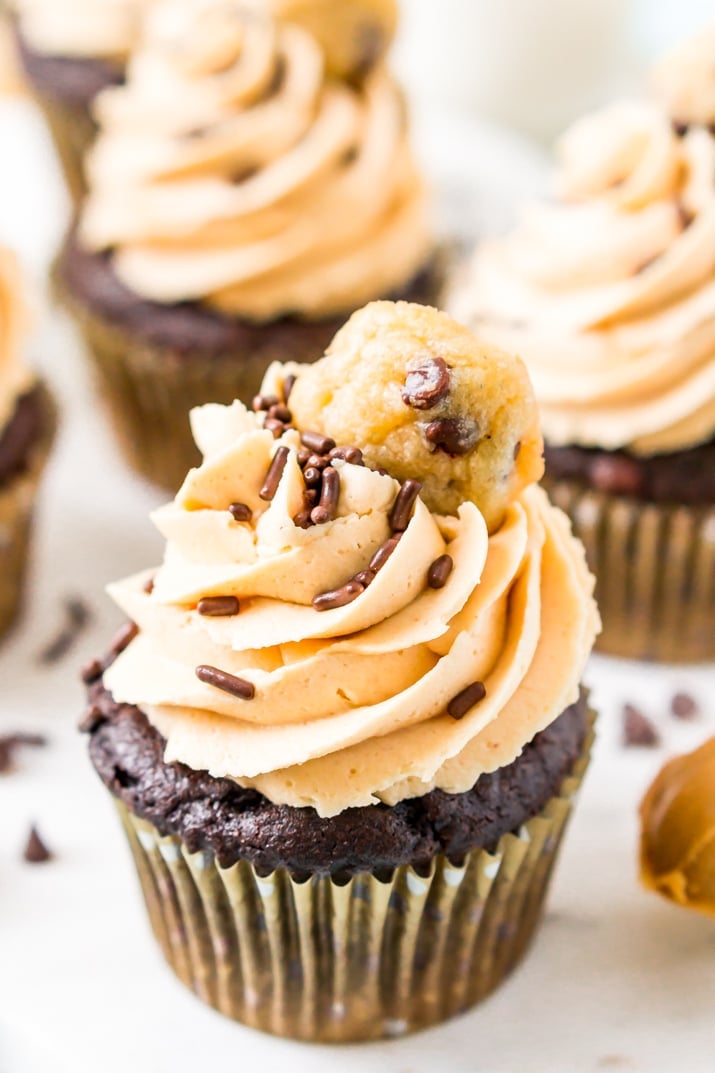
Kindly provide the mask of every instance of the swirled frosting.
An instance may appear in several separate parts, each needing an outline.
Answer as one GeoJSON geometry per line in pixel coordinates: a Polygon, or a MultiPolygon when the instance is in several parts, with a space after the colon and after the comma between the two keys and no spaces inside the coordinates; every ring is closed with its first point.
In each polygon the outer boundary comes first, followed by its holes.
{"type": "Polygon", "coordinates": [[[561,141],[557,201],[527,211],[521,227],[508,238],[484,244],[477,252],[468,281],[452,299],[452,310],[487,338],[522,356],[529,369],[540,406],[545,437],[553,445],[574,444],[652,454],[681,450],[709,440],[715,432],[715,138],[704,128],[694,128],[680,139],[663,113],[643,104],[619,104],[577,123],[561,141]]]}
{"type": "Polygon", "coordinates": [[[687,125],[694,124],[707,126],[715,124],[715,24],[703,29],[668,53],[654,70],[652,80],[654,94],[676,123],[687,125]]]}
{"type": "Polygon", "coordinates": [[[127,85],[101,94],[96,108],[103,132],[89,160],[90,195],[81,225],[81,238],[90,249],[111,249],[117,274],[135,292],[157,302],[203,301],[231,314],[263,322],[291,313],[314,319],[345,312],[404,287],[426,263],[430,246],[425,190],[411,154],[402,96],[384,68],[376,69],[359,89],[326,78],[322,52],[314,39],[297,26],[277,24],[225,0],[189,0],[157,6],[148,17],[146,39],[130,64],[127,85]]]}
{"type": "Polygon", "coordinates": [[[153,0],[12,0],[12,5],[17,14],[23,39],[36,51],[49,55],[80,59],[93,58],[114,59],[123,62],[138,39],[142,15],[153,0]]]}
{"type": "Polygon", "coordinates": [[[11,251],[0,246],[0,435],[15,411],[17,401],[32,385],[34,377],[23,361],[23,344],[28,328],[27,308],[23,297],[21,273],[16,257],[11,251]]]}
{"type": "MultiPolygon", "coordinates": [[[[400,485],[391,477],[339,458],[340,495],[334,519],[302,530],[293,523],[303,503],[304,484],[298,460],[299,432],[290,428],[277,441],[238,401],[230,407],[206,406],[192,412],[192,425],[205,461],[189,475],[174,502],[156,512],[153,519],[168,542],[165,561],[156,574],[141,574],[109,588],[114,599],[140,628],[136,637],[105,674],[105,683],[117,701],[139,705],[167,740],[166,757],[258,789],[275,803],[315,807],[322,816],[380,801],[392,804],[439,787],[452,793],[470,789],[480,774],[512,762],[524,746],[576,699],[581,674],[599,624],[589,574],[566,517],[533,485],[513,501],[499,530],[490,537],[477,507],[465,501],[454,516],[435,516],[418,497],[405,532],[371,584],[354,601],[319,612],[311,601],[363,570],[391,535],[390,516],[400,485]],[[241,699],[199,679],[196,665],[218,668],[255,687],[253,699],[241,699]],[[289,453],[274,499],[266,503],[259,494],[271,460],[283,446],[289,453]],[[200,599],[237,596],[241,611],[228,617],[208,617],[197,609],[200,599]],[[478,681],[484,686],[459,719],[446,713],[455,697],[478,681]],[[454,566],[442,589],[428,585],[429,566],[446,554],[454,566]],[[249,521],[236,521],[227,507],[240,502],[253,512],[249,521]]],[[[268,376],[279,383],[284,371],[275,367],[268,376]]]]}

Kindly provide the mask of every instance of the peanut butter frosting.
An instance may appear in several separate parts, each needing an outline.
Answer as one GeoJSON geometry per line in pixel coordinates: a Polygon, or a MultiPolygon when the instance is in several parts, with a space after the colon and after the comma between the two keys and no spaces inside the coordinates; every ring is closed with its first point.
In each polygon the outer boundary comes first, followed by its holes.
{"type": "Polygon", "coordinates": [[[36,51],[48,55],[80,59],[97,58],[124,61],[138,38],[142,16],[153,0],[12,0],[12,6],[17,15],[23,39],[36,51]]]}
{"type": "Polygon", "coordinates": [[[29,317],[23,294],[21,271],[16,257],[11,251],[0,246],[0,436],[15,411],[17,400],[33,385],[34,377],[23,361],[23,344],[27,334],[29,317]]]}
{"type": "Polygon", "coordinates": [[[672,50],[655,68],[652,79],[653,93],[676,123],[684,125],[696,124],[707,126],[715,124],[715,23],[702,29],[695,35],[672,50]]]}
{"type": "MultiPolygon", "coordinates": [[[[255,788],[275,803],[313,807],[324,817],[379,801],[393,804],[438,787],[449,792],[466,791],[481,774],[511,763],[529,741],[577,698],[581,675],[599,624],[582,547],[572,536],[566,518],[534,484],[517,495],[491,537],[478,507],[467,501],[452,516],[432,514],[417,493],[419,486],[363,466],[359,451],[291,428],[264,427],[273,420],[236,402],[229,407],[209,405],[192,412],[192,426],[204,463],[190,473],[174,501],[152,516],[168,543],[163,566],[110,587],[111,596],[139,628],[137,634],[104,675],[115,700],[140,706],[166,739],[166,758],[255,788]],[[334,490],[333,506],[304,528],[305,490],[313,462],[306,442],[338,476],[322,485],[334,490]]],[[[287,375],[300,376],[300,366],[271,368],[260,405],[279,415],[287,375]]]]}
{"type": "Polygon", "coordinates": [[[81,223],[81,241],[92,250],[111,249],[117,275],[137,294],[157,302],[203,301],[226,313],[262,322],[293,313],[309,319],[336,315],[400,289],[422,270],[430,254],[427,196],[411,152],[402,96],[388,73],[380,66],[357,88],[326,77],[323,53],[314,39],[298,26],[276,23],[228,0],[188,0],[155,6],[147,19],[145,40],[130,63],[127,86],[105,91],[97,101],[97,115],[103,131],[88,163],[90,195],[81,223]]]}
{"type": "Polygon", "coordinates": [[[715,137],[705,128],[693,128],[679,137],[666,116],[650,105],[622,103],[580,121],[565,136],[559,146],[560,165],[556,200],[528,210],[519,229],[505,239],[484,243],[477,253],[466,284],[459,286],[451,301],[453,311],[489,340],[521,355],[529,369],[540,406],[545,437],[553,445],[573,444],[610,449],[625,448],[640,456],[677,451],[709,441],[715,432],[715,137]]]}

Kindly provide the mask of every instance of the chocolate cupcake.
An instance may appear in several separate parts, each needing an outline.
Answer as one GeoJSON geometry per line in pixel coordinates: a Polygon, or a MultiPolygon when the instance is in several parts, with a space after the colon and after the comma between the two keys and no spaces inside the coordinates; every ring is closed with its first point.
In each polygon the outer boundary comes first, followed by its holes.
{"type": "Polygon", "coordinates": [[[532,209],[514,235],[479,248],[468,281],[451,300],[452,309],[488,338],[519,353],[528,365],[540,405],[546,444],[546,487],[570,516],[598,578],[597,597],[605,624],[599,647],[609,653],[643,659],[694,661],[715,658],[715,465],[715,167],[715,138],[706,128],[692,127],[681,136],[662,112],[648,104],[618,104],[577,124],[561,141],[557,201],[532,209]]]}
{"type": "Polygon", "coordinates": [[[588,763],[593,717],[579,683],[598,625],[592,579],[565,517],[533,482],[538,467],[528,445],[537,416],[520,361],[480,346],[468,331],[433,309],[379,302],[354,315],[318,366],[273,365],[254,407],[207,405],[192,412],[192,425],[204,462],[189,474],[175,500],[153,516],[168,545],[164,565],[109,588],[131,621],[105,659],[88,666],[90,758],[118,806],[133,851],[154,932],[171,967],[202,999],[229,1016],[274,1034],[309,1040],[344,1041],[395,1035],[434,1024],[468,1008],[496,987],[522,956],[534,934],[572,800],[588,763]],[[464,386],[499,368],[475,414],[493,413],[470,448],[452,455],[454,478],[466,496],[450,514],[435,512],[434,465],[447,448],[431,445],[425,429],[436,420],[466,420],[464,386]],[[323,412],[328,423],[341,407],[345,368],[362,360],[366,382],[384,381],[385,390],[365,414],[358,443],[342,444],[302,419],[329,386],[336,407],[323,412]],[[387,436],[380,469],[368,464],[380,425],[390,426],[414,450],[415,474],[400,481],[388,473],[396,440],[387,436]],[[508,473],[500,460],[489,473],[477,464],[491,437],[510,444],[508,473]],[[506,423],[496,403],[508,383],[516,412],[506,423]]]}
{"type": "Polygon", "coordinates": [[[143,46],[130,66],[127,86],[104,94],[96,107],[104,131],[89,159],[90,194],[76,232],[69,238],[58,268],[60,287],[84,334],[116,428],[130,463],[152,480],[174,490],[198,458],[184,418],[193,404],[251,400],[272,360],[315,361],[353,310],[372,298],[401,296],[424,300],[434,297],[437,283],[425,188],[412,157],[402,95],[382,66],[355,87],[327,77],[321,48],[303,29],[251,13],[234,0],[171,0],[152,9],[143,46]]]}
{"type": "Polygon", "coordinates": [[[0,246],[0,638],[15,621],[20,606],[30,541],[33,508],[39,483],[54,433],[54,409],[48,392],[30,371],[22,359],[22,345],[26,327],[26,310],[22,297],[18,266],[15,257],[0,246]]]}

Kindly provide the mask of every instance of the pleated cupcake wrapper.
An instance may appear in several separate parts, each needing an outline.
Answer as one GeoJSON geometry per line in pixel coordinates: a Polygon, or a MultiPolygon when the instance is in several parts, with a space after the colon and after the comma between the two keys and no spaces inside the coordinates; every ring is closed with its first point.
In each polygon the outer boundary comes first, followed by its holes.
{"type": "Polygon", "coordinates": [[[42,112],[45,119],[54,144],[69,193],[75,208],[79,207],[87,189],[84,168],[84,157],[96,138],[97,127],[90,113],[82,106],[72,106],[41,92],[28,82],[28,86],[34,100],[42,112]]]}
{"type": "Polygon", "coordinates": [[[434,860],[427,875],[408,867],[397,868],[389,882],[361,873],[342,886],[324,875],[298,883],[283,869],[263,877],[245,860],[223,869],[209,852],[190,853],[178,837],[164,837],[117,802],[138,870],[152,927],[168,963],[179,978],[205,1002],[227,1016],[262,1031],[300,1040],[344,1042],[397,1036],[436,1024],[474,1005],[494,989],[521,959],[536,929],[573,800],[587,768],[593,737],[593,716],[582,754],[557,796],[517,834],[502,837],[495,852],[472,851],[458,867],[442,855],[434,860]]]}
{"type": "Polygon", "coordinates": [[[43,407],[45,411],[45,429],[42,437],[33,449],[29,466],[24,472],[0,487],[0,638],[13,624],[20,609],[31,539],[33,511],[38,488],[54,434],[56,417],[53,404],[48,393],[43,393],[43,407]]]}
{"type": "Polygon", "coordinates": [[[599,650],[616,656],[671,662],[695,662],[715,659],[715,506],[684,506],[639,502],[631,498],[588,490],[574,482],[545,480],[553,501],[570,516],[576,534],[586,547],[588,561],[597,578],[596,595],[603,621],[603,631],[596,646],[599,650]]]}

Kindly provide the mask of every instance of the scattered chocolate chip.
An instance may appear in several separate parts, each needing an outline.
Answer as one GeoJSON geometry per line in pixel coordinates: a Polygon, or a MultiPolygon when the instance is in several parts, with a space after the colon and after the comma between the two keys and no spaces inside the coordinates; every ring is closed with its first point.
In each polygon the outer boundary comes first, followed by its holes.
{"type": "Polygon", "coordinates": [[[336,447],[335,441],[331,438],[316,432],[308,431],[301,433],[301,443],[310,450],[319,455],[325,455],[336,447]]]}
{"type": "Polygon", "coordinates": [[[427,359],[420,366],[410,370],[407,375],[401,395],[403,402],[412,409],[423,410],[431,409],[444,399],[449,392],[451,379],[449,367],[441,357],[427,359]]]}
{"type": "Polygon", "coordinates": [[[64,621],[55,637],[39,652],[38,659],[40,663],[48,665],[56,663],[64,657],[73,647],[91,620],[91,613],[89,607],[80,597],[67,597],[63,602],[64,621]]]}
{"type": "Polygon", "coordinates": [[[203,616],[210,617],[225,617],[234,616],[238,614],[240,610],[239,600],[233,595],[221,596],[206,597],[199,600],[197,607],[198,613],[203,616]]]}
{"type": "Polygon", "coordinates": [[[446,584],[454,568],[454,563],[452,558],[449,554],[444,554],[434,561],[431,565],[428,572],[428,587],[435,589],[442,589],[446,584]]]}
{"type": "Polygon", "coordinates": [[[214,667],[200,664],[195,670],[195,674],[200,681],[240,699],[249,700],[255,698],[255,684],[214,667]]]}
{"type": "Polygon", "coordinates": [[[673,697],[671,701],[671,711],[673,716],[681,720],[686,721],[696,718],[699,713],[698,705],[695,699],[690,694],[683,692],[678,692],[673,697]]]}
{"type": "Polygon", "coordinates": [[[354,579],[350,579],[346,584],[335,590],[319,594],[313,598],[312,605],[316,611],[321,612],[346,606],[355,600],[365,591],[364,586],[354,579]]]}
{"type": "Polygon", "coordinates": [[[288,402],[297,378],[294,374],[290,374],[283,380],[283,393],[284,401],[287,405],[288,402]]]}
{"type": "Polygon", "coordinates": [[[324,524],[334,519],[337,509],[340,492],[340,477],[338,471],[331,466],[323,470],[321,491],[319,503],[311,512],[311,519],[315,525],[324,524]]]}
{"type": "Polygon", "coordinates": [[[139,632],[138,626],[135,623],[130,621],[121,628],[115,636],[110,646],[110,650],[115,656],[119,656],[137,636],[139,632]]]}
{"type": "Polygon", "coordinates": [[[628,495],[636,495],[640,492],[642,480],[640,468],[636,462],[625,455],[616,453],[608,455],[599,455],[595,460],[591,468],[591,477],[594,487],[600,491],[628,495]]]}
{"type": "Polygon", "coordinates": [[[340,446],[332,449],[329,453],[330,459],[341,459],[351,464],[360,466],[364,465],[363,454],[359,448],[352,446],[340,446]]]}
{"type": "Polygon", "coordinates": [[[153,593],[155,585],[155,580],[153,576],[145,582],[142,588],[145,594],[150,595],[153,593]]]}
{"type": "Polygon", "coordinates": [[[36,826],[32,825],[23,854],[24,860],[28,863],[35,864],[44,863],[52,859],[52,855],[38,833],[36,826]]]}
{"type": "Polygon", "coordinates": [[[105,721],[101,709],[95,704],[90,704],[81,720],[79,724],[79,729],[81,733],[92,733],[105,721]]]}
{"type": "Polygon", "coordinates": [[[270,396],[255,395],[251,404],[252,409],[256,412],[267,411],[273,406],[279,404],[280,401],[277,396],[270,396]]]}
{"type": "Polygon", "coordinates": [[[401,534],[395,534],[384,543],[374,554],[370,561],[368,569],[375,573],[379,572],[384,566],[396,548],[401,538],[401,534]]]}
{"type": "Polygon", "coordinates": [[[23,732],[0,736],[0,774],[6,774],[11,770],[14,764],[16,750],[22,747],[44,747],[47,743],[46,738],[42,735],[23,732]]]}
{"type": "Polygon", "coordinates": [[[259,493],[260,499],[271,502],[275,495],[289,457],[289,449],[284,446],[277,448],[272,460],[263,485],[259,493]]]}
{"type": "Polygon", "coordinates": [[[422,488],[421,482],[409,478],[402,486],[396,497],[389,519],[390,526],[393,532],[402,532],[407,529],[415,502],[422,488]]]}
{"type": "Polygon", "coordinates": [[[644,747],[651,748],[660,745],[660,736],[653,722],[639,709],[630,703],[626,703],[623,707],[622,717],[623,723],[623,742],[626,747],[644,747]]]}
{"type": "Polygon", "coordinates": [[[373,582],[376,576],[376,572],[370,569],[366,569],[361,571],[355,575],[354,580],[366,588],[373,582]]]}
{"type": "Polygon", "coordinates": [[[268,412],[268,417],[288,425],[292,420],[292,416],[291,412],[286,405],[282,403],[278,403],[270,408],[268,412]]]}
{"type": "Polygon", "coordinates": [[[468,686],[453,698],[449,703],[447,707],[447,711],[450,716],[456,720],[460,720],[478,703],[486,697],[486,688],[482,682],[476,681],[468,686]]]}
{"type": "Polygon", "coordinates": [[[236,522],[251,522],[253,515],[253,513],[250,507],[246,504],[237,502],[229,505],[228,510],[236,522]]]}
{"type": "Polygon", "coordinates": [[[466,454],[474,448],[479,438],[478,426],[472,418],[442,418],[428,424],[424,431],[426,442],[435,450],[441,450],[451,456],[461,456],[466,454]]]}

